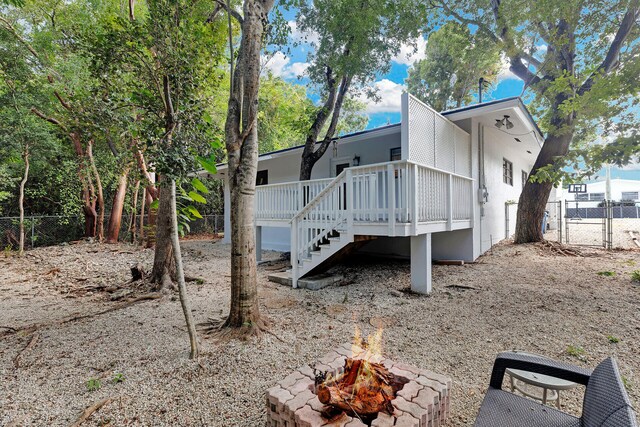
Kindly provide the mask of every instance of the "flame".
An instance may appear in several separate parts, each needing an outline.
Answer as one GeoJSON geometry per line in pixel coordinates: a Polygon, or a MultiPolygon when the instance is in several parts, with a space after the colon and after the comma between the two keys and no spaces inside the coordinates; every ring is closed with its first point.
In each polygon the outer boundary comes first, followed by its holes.
{"type": "Polygon", "coordinates": [[[383,329],[381,326],[377,328],[376,332],[367,336],[366,340],[363,339],[360,328],[356,325],[354,332],[354,338],[352,344],[352,349],[353,357],[370,361],[378,362],[381,357],[382,353],[382,341],[383,329]]]}

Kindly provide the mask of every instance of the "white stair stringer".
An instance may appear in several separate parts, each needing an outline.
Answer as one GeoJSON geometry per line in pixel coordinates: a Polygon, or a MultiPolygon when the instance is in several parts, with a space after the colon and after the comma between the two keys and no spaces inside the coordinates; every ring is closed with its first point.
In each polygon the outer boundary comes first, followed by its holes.
{"type": "Polygon", "coordinates": [[[333,237],[329,238],[329,243],[321,244],[317,250],[311,252],[311,257],[299,260],[298,267],[298,278],[302,278],[313,270],[320,266],[344,248],[354,241],[353,235],[343,232],[337,237],[333,237]]]}

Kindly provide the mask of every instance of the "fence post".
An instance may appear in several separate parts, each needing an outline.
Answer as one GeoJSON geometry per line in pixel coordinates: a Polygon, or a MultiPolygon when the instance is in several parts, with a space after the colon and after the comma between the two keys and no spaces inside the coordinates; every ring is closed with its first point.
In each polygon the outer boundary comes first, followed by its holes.
{"type": "Polygon", "coordinates": [[[509,237],[509,212],[509,203],[507,202],[505,202],[505,239],[508,239],[509,237]]]}
{"type": "Polygon", "coordinates": [[[35,236],[35,217],[32,216],[31,219],[31,246],[32,250],[34,248],[35,236]]]}

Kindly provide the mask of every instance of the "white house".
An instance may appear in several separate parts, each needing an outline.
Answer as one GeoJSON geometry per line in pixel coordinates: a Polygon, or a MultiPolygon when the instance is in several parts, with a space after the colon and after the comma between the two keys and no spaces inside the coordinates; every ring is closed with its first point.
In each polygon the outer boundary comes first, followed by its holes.
{"type": "MultiPolygon", "coordinates": [[[[607,184],[605,180],[586,183],[586,193],[569,193],[568,188],[562,189],[562,200],[585,202],[580,204],[580,207],[597,207],[599,203],[607,198],[607,184]]],[[[631,201],[638,202],[640,199],[640,181],[636,180],[614,179],[610,179],[610,195],[609,199],[613,201],[631,201]]]]}
{"type": "MultiPolygon", "coordinates": [[[[312,181],[298,182],[302,146],[264,154],[259,157],[256,202],[257,253],[266,248],[291,252],[293,287],[301,277],[318,272],[342,254],[354,249],[381,255],[411,257],[411,289],[427,294],[431,289],[431,259],[453,259],[473,261],[504,235],[505,201],[518,198],[525,180],[541,147],[542,135],[520,98],[508,98],[438,113],[409,94],[403,94],[401,123],[347,135],[338,138],[313,168],[312,181]]],[[[225,230],[229,229],[229,190],[225,184],[225,230]]],[[[226,180],[226,165],[219,165],[218,177],[226,180]]]]}

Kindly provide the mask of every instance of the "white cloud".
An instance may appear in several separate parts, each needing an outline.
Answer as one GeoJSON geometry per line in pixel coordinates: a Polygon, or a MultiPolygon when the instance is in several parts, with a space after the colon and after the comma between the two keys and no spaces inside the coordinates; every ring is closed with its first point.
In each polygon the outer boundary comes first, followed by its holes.
{"type": "Polygon", "coordinates": [[[402,45],[399,52],[396,56],[392,58],[392,61],[400,64],[407,65],[411,65],[417,61],[425,58],[425,52],[427,41],[424,37],[419,37],[413,40],[413,44],[411,43],[407,43],[402,45]]]}
{"type": "Polygon", "coordinates": [[[287,21],[290,28],[290,36],[291,40],[295,43],[306,44],[312,44],[316,45],[319,41],[319,34],[315,32],[307,32],[299,30],[296,21],[287,21]]]}
{"type": "Polygon", "coordinates": [[[388,79],[382,79],[382,80],[375,82],[373,86],[377,91],[380,101],[376,103],[375,101],[368,98],[363,94],[358,97],[359,100],[366,104],[366,111],[369,113],[392,112],[400,112],[401,106],[401,94],[405,91],[405,87],[402,84],[396,83],[388,79]]]}
{"type": "Polygon", "coordinates": [[[264,55],[261,56],[261,67],[263,72],[270,71],[274,76],[285,78],[294,78],[304,75],[309,65],[308,63],[298,62],[291,63],[291,59],[282,52],[279,51],[270,56],[264,55]]]}

